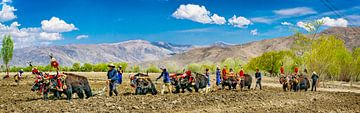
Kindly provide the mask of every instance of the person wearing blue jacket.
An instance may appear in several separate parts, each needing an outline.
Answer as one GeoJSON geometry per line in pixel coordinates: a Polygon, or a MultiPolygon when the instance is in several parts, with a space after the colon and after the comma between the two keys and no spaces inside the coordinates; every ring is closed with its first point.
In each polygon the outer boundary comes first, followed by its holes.
{"type": "Polygon", "coordinates": [[[122,79],[123,71],[121,66],[119,66],[117,70],[118,76],[118,84],[122,84],[122,79]]]}
{"type": "Polygon", "coordinates": [[[162,67],[164,68],[160,68],[162,69],[162,73],[161,74],[156,80],[156,81],[162,77],[163,77],[163,83],[164,83],[162,87],[161,94],[164,94],[165,88],[167,88],[169,93],[172,93],[170,81],[170,77],[168,72],[167,71],[165,67],[162,67]]]}
{"type": "MultiPolygon", "coordinates": [[[[216,69],[216,84],[218,88],[221,84],[221,71],[219,65],[216,69]]],[[[220,88],[219,87],[219,89],[220,89],[220,88]]]]}
{"type": "Polygon", "coordinates": [[[116,89],[116,85],[118,81],[118,75],[114,65],[113,64],[109,64],[108,66],[108,70],[109,69],[107,73],[108,81],[107,79],[107,84],[109,84],[109,96],[112,96],[114,92],[117,97],[118,95],[118,93],[116,89]]]}

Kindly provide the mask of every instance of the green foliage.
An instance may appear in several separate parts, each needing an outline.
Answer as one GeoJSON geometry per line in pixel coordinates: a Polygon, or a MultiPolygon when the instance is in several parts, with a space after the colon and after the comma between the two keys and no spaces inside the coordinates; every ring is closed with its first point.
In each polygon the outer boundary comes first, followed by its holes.
{"type": "Polygon", "coordinates": [[[8,73],[9,71],[9,63],[12,59],[13,55],[14,43],[10,35],[5,35],[2,41],[2,45],[1,54],[3,61],[6,67],[7,72],[7,76],[9,73],[8,73]]]}
{"type": "Polygon", "coordinates": [[[72,71],[80,71],[81,67],[81,64],[79,63],[74,63],[72,66],[71,72],[72,71]]]}
{"type": "Polygon", "coordinates": [[[141,70],[140,66],[134,65],[133,67],[132,65],[130,72],[135,73],[142,71],[141,70]]]}
{"type": "MultiPolygon", "coordinates": [[[[224,60],[223,60],[221,64],[221,67],[227,66],[229,70],[231,67],[234,71],[235,72],[239,72],[241,69],[241,67],[244,67],[245,63],[239,58],[228,58],[224,60]]],[[[217,69],[216,68],[215,65],[213,70],[217,69]]]]}
{"type": "MultiPolygon", "coordinates": [[[[81,67],[81,71],[84,72],[89,72],[93,71],[94,66],[92,64],[88,63],[84,63],[81,67]]],[[[74,65],[73,64],[73,66],[74,66],[74,65]]]]}
{"type": "MultiPolygon", "coordinates": [[[[257,67],[260,70],[264,70],[270,73],[271,74],[275,74],[279,73],[281,65],[281,64],[285,62],[288,63],[289,58],[291,62],[295,64],[289,65],[292,67],[296,64],[301,62],[299,62],[297,61],[295,55],[290,51],[269,51],[271,52],[267,52],[258,57],[252,58],[245,67],[248,70],[256,70],[257,67]]],[[[287,67],[289,68],[291,67],[287,67]]]]}
{"type": "Polygon", "coordinates": [[[187,65],[187,70],[189,70],[193,72],[198,72],[198,73],[202,72],[201,69],[201,65],[196,63],[192,63],[187,65]]]}
{"type": "Polygon", "coordinates": [[[161,71],[158,67],[154,65],[150,65],[146,70],[146,72],[153,73],[160,73],[161,71]]]}
{"type": "Polygon", "coordinates": [[[127,71],[126,70],[128,66],[128,63],[124,62],[119,62],[117,63],[113,63],[114,65],[118,67],[121,66],[123,71],[127,71]]]}
{"type": "Polygon", "coordinates": [[[320,75],[326,75],[322,77],[325,77],[335,79],[348,81],[350,77],[348,75],[350,74],[351,70],[349,70],[353,61],[353,57],[350,52],[349,52],[345,46],[344,41],[340,39],[338,39],[333,35],[323,35],[318,39],[313,41],[311,45],[311,52],[310,50],[308,54],[305,54],[305,59],[307,66],[311,71],[315,71],[320,75]]]}

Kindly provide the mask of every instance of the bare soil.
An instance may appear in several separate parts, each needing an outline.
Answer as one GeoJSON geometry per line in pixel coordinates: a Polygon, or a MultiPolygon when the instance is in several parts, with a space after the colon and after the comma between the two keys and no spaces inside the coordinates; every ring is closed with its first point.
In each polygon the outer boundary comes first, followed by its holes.
{"type": "MultiPolygon", "coordinates": [[[[114,97],[108,97],[107,94],[94,96],[88,99],[78,99],[77,96],[69,103],[65,98],[64,94],[62,100],[52,100],[44,101],[41,96],[30,90],[34,79],[30,74],[28,79],[23,79],[18,87],[15,83],[13,79],[0,80],[0,112],[24,112],[28,113],[37,112],[174,112],[218,112],[275,112],[279,113],[300,112],[317,112],[330,113],[334,112],[353,113],[360,113],[360,89],[356,84],[352,87],[340,84],[347,84],[337,82],[333,83],[329,82],[327,86],[320,88],[318,92],[285,92],[280,88],[282,85],[277,82],[277,78],[264,77],[263,82],[263,90],[253,89],[242,91],[238,90],[229,90],[213,91],[207,94],[203,93],[163,94],[165,95],[131,95],[132,89],[129,85],[128,73],[123,79],[124,83],[118,86],[121,95],[114,97]]],[[[94,93],[105,87],[105,83],[106,73],[78,73],[89,78],[94,93]]],[[[159,74],[150,74],[155,78],[159,74]]],[[[157,87],[161,85],[159,80],[157,87]]],[[[212,81],[212,85],[216,84],[212,81]]]]}

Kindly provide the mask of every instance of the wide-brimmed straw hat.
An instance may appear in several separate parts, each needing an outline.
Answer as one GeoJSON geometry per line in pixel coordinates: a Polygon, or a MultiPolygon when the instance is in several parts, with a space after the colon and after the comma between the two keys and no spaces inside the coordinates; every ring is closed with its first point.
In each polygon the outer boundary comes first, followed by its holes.
{"type": "Polygon", "coordinates": [[[113,64],[108,64],[108,67],[115,67],[115,65],[113,64]]]}

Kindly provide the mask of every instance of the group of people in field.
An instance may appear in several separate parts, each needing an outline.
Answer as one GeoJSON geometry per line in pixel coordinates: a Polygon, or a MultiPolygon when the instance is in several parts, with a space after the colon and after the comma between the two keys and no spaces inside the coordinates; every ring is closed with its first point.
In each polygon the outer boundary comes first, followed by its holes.
{"type": "MultiPolygon", "coordinates": [[[[209,69],[205,69],[203,73],[192,72],[191,70],[186,70],[182,73],[176,73],[170,74],[167,70],[165,66],[161,66],[161,74],[157,77],[155,81],[162,79],[161,94],[167,93],[179,93],[181,88],[184,90],[180,92],[184,92],[185,89],[191,92],[194,90],[198,93],[198,90],[203,89],[207,92],[211,90],[211,79],[210,74],[211,74],[209,69]]],[[[248,82],[241,82],[248,80],[242,66],[239,72],[234,72],[234,69],[225,66],[221,69],[218,65],[215,71],[214,69],[216,77],[215,80],[216,89],[220,90],[225,89],[224,84],[231,79],[231,80],[235,81],[235,84],[239,84],[241,86],[248,82]]],[[[118,95],[116,88],[116,85],[120,82],[115,82],[119,79],[122,79],[121,76],[115,76],[118,75],[122,75],[122,71],[120,66],[116,71],[115,69],[116,67],[112,64],[108,65],[109,69],[108,74],[107,72],[108,78],[107,83],[109,83],[110,93],[109,95],[112,96],[113,94],[118,95]]],[[[149,75],[140,73],[129,77],[131,85],[137,92],[138,87],[145,87],[143,86],[137,86],[137,84],[144,85],[136,82],[149,82],[147,86],[153,85],[152,81],[145,76],[149,75]],[[141,77],[139,75],[145,75],[141,77]]],[[[261,81],[262,77],[261,72],[257,68],[255,74],[256,84],[255,89],[257,88],[262,89],[261,81]]],[[[251,78],[250,83],[251,85],[251,78]]]]}
{"type": "MultiPolygon", "coordinates": [[[[162,79],[161,89],[160,93],[163,94],[167,91],[167,93],[177,93],[181,92],[184,93],[185,89],[191,92],[195,89],[197,93],[200,89],[204,89],[207,92],[217,90],[222,90],[226,89],[225,86],[229,86],[229,89],[236,89],[236,85],[239,85],[241,90],[247,85],[249,90],[254,76],[256,83],[254,89],[258,88],[262,91],[262,74],[258,68],[256,68],[256,72],[252,75],[246,74],[242,66],[240,66],[239,72],[235,72],[233,68],[229,68],[226,66],[220,67],[218,65],[214,71],[215,77],[215,85],[212,87],[211,74],[210,70],[206,68],[202,73],[194,72],[184,69],[183,73],[176,73],[170,74],[164,65],[160,68],[162,73],[157,77],[155,81],[162,79]]],[[[50,59],[51,68],[50,73],[54,68],[57,74],[52,74],[41,72],[35,67],[33,67],[32,72],[36,77],[35,83],[45,84],[42,87],[40,84],[39,92],[44,92],[46,82],[50,81],[54,81],[52,85],[56,90],[61,91],[67,87],[64,84],[64,74],[59,73],[59,63],[50,53],[50,59]]],[[[292,90],[296,91],[304,86],[309,87],[310,82],[306,77],[303,73],[307,74],[306,69],[301,74],[297,65],[294,69],[294,73],[286,75],[285,70],[283,66],[281,66],[280,71],[281,76],[280,79],[280,83],[284,85],[284,89],[289,86],[288,90],[292,90]]],[[[122,79],[124,71],[121,66],[116,67],[115,65],[109,63],[106,82],[108,86],[109,90],[109,96],[117,95],[118,97],[119,93],[117,89],[117,85],[122,84],[123,79],[122,79]]],[[[135,75],[130,75],[130,82],[131,86],[135,88],[135,94],[139,94],[139,85],[138,81],[143,83],[140,85],[148,84],[145,86],[149,86],[146,91],[149,91],[153,94],[158,94],[154,84],[148,76],[148,74],[142,74],[140,73],[135,75]]],[[[316,92],[316,87],[319,76],[314,71],[311,76],[312,82],[311,87],[312,85],[311,91],[315,90],[316,92]]],[[[17,75],[16,82],[20,80],[24,72],[20,70],[17,75]]],[[[144,86],[140,87],[140,92],[145,90],[144,86]]],[[[146,92],[141,93],[146,94],[146,92]]]]}
{"type": "MultiPolygon", "coordinates": [[[[283,83],[283,87],[284,91],[289,90],[297,91],[303,89],[304,89],[306,92],[309,87],[310,89],[310,81],[307,77],[306,74],[308,73],[306,68],[303,72],[299,72],[299,67],[298,69],[297,64],[294,68],[294,70],[292,74],[285,74],[285,70],[283,65],[281,65],[280,72],[281,77],[280,78],[279,80],[282,85],[283,83]]],[[[314,70],[311,75],[311,91],[316,91],[317,86],[319,77],[317,73],[314,70]]]]}

